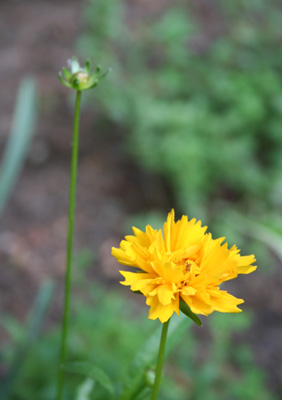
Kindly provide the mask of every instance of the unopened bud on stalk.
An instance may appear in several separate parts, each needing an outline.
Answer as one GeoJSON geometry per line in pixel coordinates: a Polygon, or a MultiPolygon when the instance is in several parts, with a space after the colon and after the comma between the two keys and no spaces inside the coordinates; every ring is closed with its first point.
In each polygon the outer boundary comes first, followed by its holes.
{"type": "Polygon", "coordinates": [[[89,59],[86,62],[84,66],[85,67],[81,67],[76,57],[74,57],[70,60],[68,60],[68,68],[63,67],[61,72],[58,73],[59,80],[63,85],[67,87],[78,91],[87,90],[92,88],[96,86],[102,78],[104,78],[108,74],[109,70],[99,76],[101,70],[101,66],[97,66],[96,70],[91,74],[91,68],[89,59]]]}

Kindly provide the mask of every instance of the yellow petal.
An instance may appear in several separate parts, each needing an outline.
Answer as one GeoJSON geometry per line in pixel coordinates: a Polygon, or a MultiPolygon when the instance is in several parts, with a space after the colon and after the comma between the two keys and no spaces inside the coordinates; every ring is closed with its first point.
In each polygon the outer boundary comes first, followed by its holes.
{"type": "Polygon", "coordinates": [[[162,323],[167,322],[174,312],[176,312],[179,316],[179,297],[177,296],[170,304],[166,305],[164,305],[160,304],[157,296],[153,296],[155,297],[148,297],[146,303],[148,305],[150,305],[149,315],[149,319],[156,320],[154,319],[159,319],[162,323]]]}
{"type": "Polygon", "coordinates": [[[181,290],[181,294],[183,294],[185,296],[190,296],[195,294],[196,293],[196,289],[193,287],[185,286],[187,287],[185,287],[181,290]]]}
{"type": "Polygon", "coordinates": [[[217,291],[212,292],[210,299],[210,303],[214,310],[222,312],[235,313],[241,312],[241,310],[236,306],[243,303],[244,301],[233,296],[224,291],[219,290],[217,291]]]}
{"type": "Polygon", "coordinates": [[[212,306],[205,301],[199,296],[195,295],[190,297],[191,301],[192,302],[189,301],[190,304],[188,304],[186,296],[182,296],[183,300],[187,302],[187,303],[191,309],[192,312],[196,314],[208,315],[212,313],[214,311],[213,310],[212,306]]]}
{"type": "Polygon", "coordinates": [[[175,225],[174,218],[175,214],[173,208],[170,213],[168,215],[167,220],[164,224],[163,228],[164,236],[165,247],[167,252],[171,252],[171,236],[173,228],[174,223],[175,225]]]}
{"type": "Polygon", "coordinates": [[[172,291],[171,285],[166,284],[164,285],[159,285],[157,293],[159,301],[162,305],[167,305],[171,303],[172,299],[175,299],[175,297],[172,291]]]}
{"type": "Polygon", "coordinates": [[[126,284],[126,285],[130,284],[130,285],[135,283],[138,282],[142,282],[145,280],[151,280],[155,278],[155,276],[154,274],[142,273],[135,273],[127,271],[119,271],[121,274],[126,280],[125,282],[121,282],[122,284],[126,284]]]}
{"type": "Polygon", "coordinates": [[[184,279],[184,272],[182,267],[177,267],[172,263],[165,263],[163,266],[162,271],[162,275],[167,282],[174,283],[172,282],[177,283],[184,279]]]}

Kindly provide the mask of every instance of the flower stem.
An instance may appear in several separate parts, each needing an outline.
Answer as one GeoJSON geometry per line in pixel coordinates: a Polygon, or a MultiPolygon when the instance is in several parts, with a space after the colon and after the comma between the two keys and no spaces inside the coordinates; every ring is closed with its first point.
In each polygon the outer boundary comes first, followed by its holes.
{"type": "Polygon", "coordinates": [[[65,284],[64,297],[64,307],[62,323],[61,337],[60,360],[58,375],[57,390],[57,400],[61,400],[63,395],[65,372],[62,366],[65,364],[67,351],[67,342],[69,323],[70,306],[71,284],[71,272],[73,253],[73,239],[74,219],[75,209],[76,187],[77,165],[79,141],[79,122],[81,98],[81,91],[77,91],[76,98],[74,121],[73,133],[72,152],[71,169],[70,184],[69,205],[68,234],[67,239],[66,262],[65,284]]]}
{"type": "Polygon", "coordinates": [[[159,389],[161,380],[163,363],[164,363],[165,347],[168,329],[169,324],[169,320],[163,324],[162,332],[161,337],[159,351],[157,364],[155,381],[154,383],[151,400],[157,400],[158,394],[159,389]]]}

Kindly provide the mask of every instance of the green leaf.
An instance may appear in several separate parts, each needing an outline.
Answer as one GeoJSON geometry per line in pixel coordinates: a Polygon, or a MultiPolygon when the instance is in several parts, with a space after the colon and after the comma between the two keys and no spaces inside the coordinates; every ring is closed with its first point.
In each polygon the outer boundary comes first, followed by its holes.
{"type": "Polygon", "coordinates": [[[180,300],[180,309],[182,312],[183,313],[192,320],[199,326],[202,326],[202,323],[198,316],[192,312],[189,306],[182,300],[180,300]]]}
{"type": "MultiPolygon", "coordinates": [[[[145,378],[145,373],[152,365],[156,363],[157,355],[159,350],[159,346],[161,334],[161,327],[159,327],[145,343],[139,352],[138,351],[129,367],[127,374],[125,378],[119,400],[129,400],[136,399],[138,394],[142,392],[146,385],[145,378]]],[[[166,346],[166,356],[177,345],[183,336],[189,325],[189,320],[180,314],[180,317],[172,317],[169,328],[166,346]]]]}
{"type": "Polygon", "coordinates": [[[89,362],[70,362],[63,365],[62,368],[66,371],[70,373],[73,373],[89,377],[90,378],[95,382],[97,382],[112,395],[114,395],[114,387],[110,379],[106,373],[98,367],[89,362]]]}
{"type": "Polygon", "coordinates": [[[29,146],[34,133],[37,114],[36,107],[36,88],[34,78],[23,78],[20,84],[13,116],[13,121],[10,134],[3,158],[2,164],[0,170],[0,213],[1,213],[15,184],[21,170],[28,151],[29,146]]]}

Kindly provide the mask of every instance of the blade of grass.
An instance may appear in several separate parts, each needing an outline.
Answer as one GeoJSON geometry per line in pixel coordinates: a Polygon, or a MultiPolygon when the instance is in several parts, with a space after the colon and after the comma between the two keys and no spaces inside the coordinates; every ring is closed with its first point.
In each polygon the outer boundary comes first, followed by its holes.
{"type": "Polygon", "coordinates": [[[10,134],[3,157],[2,164],[0,170],[0,215],[5,205],[18,177],[26,157],[31,140],[34,133],[37,113],[36,108],[36,86],[33,78],[23,78],[19,88],[14,112],[12,125],[10,134]]]}

